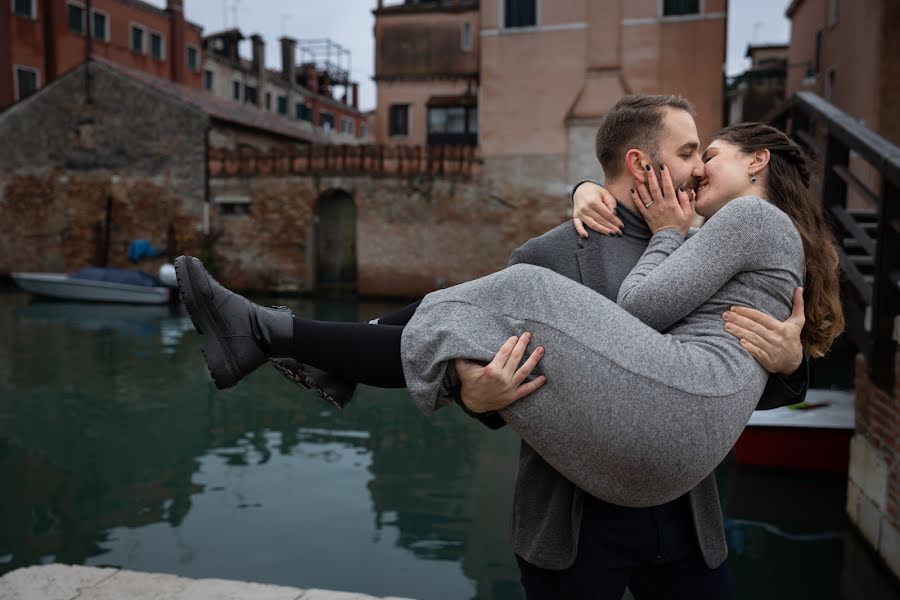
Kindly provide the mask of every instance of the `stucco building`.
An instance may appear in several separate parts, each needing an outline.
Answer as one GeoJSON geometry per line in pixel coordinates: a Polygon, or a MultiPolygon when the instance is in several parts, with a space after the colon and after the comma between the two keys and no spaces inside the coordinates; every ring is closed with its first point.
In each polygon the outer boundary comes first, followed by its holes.
{"type": "Polygon", "coordinates": [[[700,137],[710,136],[723,122],[722,70],[725,56],[726,0],[573,0],[565,3],[546,0],[411,0],[399,5],[378,5],[374,12],[376,19],[377,140],[386,143],[476,143],[489,173],[547,191],[562,191],[566,182],[585,177],[602,177],[594,149],[595,130],[604,113],[622,96],[631,93],[670,93],[686,95],[697,105],[700,137]],[[437,137],[450,127],[459,138],[437,137]],[[443,108],[454,106],[452,118],[443,108]]]}
{"type": "Polygon", "coordinates": [[[166,10],[139,0],[91,0],[89,13],[84,0],[10,0],[11,10],[0,10],[0,110],[29,95],[83,62],[89,56],[94,56],[194,88],[201,89],[201,27],[185,20],[182,0],[167,0],[166,10]]]}
{"type": "Polygon", "coordinates": [[[281,38],[282,70],[278,71],[265,67],[265,42],[259,34],[250,36],[252,54],[250,60],[241,56],[240,46],[245,37],[237,28],[204,36],[203,86],[206,90],[216,96],[253,106],[268,113],[290,120],[316,134],[320,140],[336,143],[363,143],[369,140],[368,117],[358,109],[358,83],[351,81],[349,75],[349,52],[330,40],[299,41],[286,37],[281,38]],[[298,62],[298,49],[302,55],[298,62]]]}

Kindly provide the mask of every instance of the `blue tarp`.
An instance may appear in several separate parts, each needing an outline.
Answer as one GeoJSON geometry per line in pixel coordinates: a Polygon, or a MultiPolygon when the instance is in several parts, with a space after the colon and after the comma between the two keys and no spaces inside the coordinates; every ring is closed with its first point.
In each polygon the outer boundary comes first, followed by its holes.
{"type": "Polygon", "coordinates": [[[157,249],[147,240],[140,239],[132,241],[128,248],[127,255],[130,260],[135,263],[146,257],[156,257],[160,256],[164,253],[164,249],[157,249]]]}
{"type": "Polygon", "coordinates": [[[90,280],[133,285],[147,287],[154,287],[163,285],[156,278],[144,272],[125,269],[90,267],[84,267],[69,276],[74,278],[90,280]]]}

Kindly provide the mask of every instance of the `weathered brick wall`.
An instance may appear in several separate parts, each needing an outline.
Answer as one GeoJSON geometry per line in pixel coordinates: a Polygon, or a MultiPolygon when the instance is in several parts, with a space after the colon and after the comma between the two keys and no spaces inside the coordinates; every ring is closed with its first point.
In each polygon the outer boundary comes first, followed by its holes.
{"type": "Polygon", "coordinates": [[[62,271],[96,263],[104,235],[108,200],[111,212],[109,265],[125,266],[127,245],[134,239],[148,239],[158,245],[165,245],[170,227],[174,230],[177,246],[190,251],[198,250],[205,188],[205,137],[209,119],[203,114],[161,94],[156,93],[98,63],[90,65],[91,101],[85,102],[85,71],[83,67],[0,115],[0,156],[0,272],[23,271],[62,271]]]}
{"type": "Polygon", "coordinates": [[[855,381],[855,420],[856,432],[851,443],[851,460],[848,487],[847,511],[851,519],[896,575],[900,578],[900,436],[900,350],[895,357],[895,385],[890,392],[879,389],[869,378],[865,359],[861,356],[857,358],[855,381]]]}
{"type": "Polygon", "coordinates": [[[319,198],[334,190],[344,191],[353,199],[357,209],[356,224],[359,292],[365,295],[418,297],[441,286],[467,281],[504,267],[513,248],[567,219],[567,199],[494,183],[486,179],[454,180],[435,178],[317,177],[280,176],[244,178],[218,178],[211,181],[213,245],[218,273],[224,282],[241,289],[264,289],[284,291],[308,291],[315,288],[314,227],[319,198]],[[223,215],[218,207],[221,200],[245,200],[250,206],[249,214],[223,215]]]}

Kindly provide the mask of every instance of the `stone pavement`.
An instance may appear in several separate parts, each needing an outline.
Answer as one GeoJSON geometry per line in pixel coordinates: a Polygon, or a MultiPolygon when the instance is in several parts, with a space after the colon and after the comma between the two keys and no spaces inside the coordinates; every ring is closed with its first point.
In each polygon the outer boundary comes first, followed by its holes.
{"type": "MultiPolygon", "coordinates": [[[[268,600],[379,600],[374,597],[362,594],[314,589],[306,589],[215,579],[191,579],[165,574],[142,573],[116,569],[53,564],[19,569],[8,573],[0,579],[0,599],[5,600],[268,600]]],[[[409,600],[392,596],[381,600],[409,600]]]]}

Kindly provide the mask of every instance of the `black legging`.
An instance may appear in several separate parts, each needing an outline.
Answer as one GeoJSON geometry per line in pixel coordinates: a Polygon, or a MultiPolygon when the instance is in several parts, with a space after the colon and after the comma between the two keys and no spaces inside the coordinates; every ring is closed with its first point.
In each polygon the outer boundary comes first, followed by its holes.
{"type": "Polygon", "coordinates": [[[406,388],[401,359],[401,338],[404,327],[412,317],[421,301],[417,301],[399,310],[379,318],[377,324],[332,322],[293,318],[293,340],[292,357],[301,362],[322,369],[345,379],[383,388],[406,388]]]}

